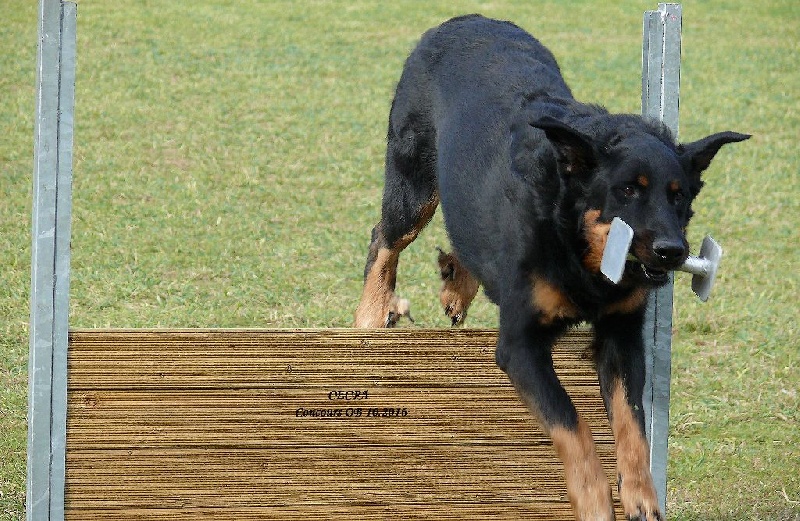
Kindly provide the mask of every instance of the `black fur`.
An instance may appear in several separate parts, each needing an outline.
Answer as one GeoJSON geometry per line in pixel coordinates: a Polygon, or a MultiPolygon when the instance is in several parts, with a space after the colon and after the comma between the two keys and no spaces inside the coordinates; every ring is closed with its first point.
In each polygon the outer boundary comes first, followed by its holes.
{"type": "Polygon", "coordinates": [[[666,281],[665,273],[679,266],[689,254],[684,231],[691,215],[691,203],[703,184],[700,175],[723,144],[748,139],[747,135],[727,131],[684,146],[675,143],[667,127],[636,115],[609,114],[604,108],[575,101],[552,54],[534,38],[513,24],[472,15],[453,19],[427,32],[407,60],[393,100],[389,122],[385,185],[380,229],[382,245],[393,245],[420,225],[420,208],[438,195],[455,255],[501,309],[497,362],[537,413],[545,428],[576,429],[578,415],[552,369],[551,346],[568,327],[583,320],[595,324],[595,353],[603,395],[608,400],[613,381],[622,380],[635,418],[643,430],[641,399],[644,371],[641,329],[646,291],[666,281]],[[603,244],[592,244],[615,215],[620,217],[635,230],[633,251],[641,263],[629,263],[621,284],[613,285],[587,259],[603,244]],[[570,312],[556,315],[548,308],[553,293],[570,312]],[[541,306],[532,296],[538,284],[551,289],[541,306]]]}

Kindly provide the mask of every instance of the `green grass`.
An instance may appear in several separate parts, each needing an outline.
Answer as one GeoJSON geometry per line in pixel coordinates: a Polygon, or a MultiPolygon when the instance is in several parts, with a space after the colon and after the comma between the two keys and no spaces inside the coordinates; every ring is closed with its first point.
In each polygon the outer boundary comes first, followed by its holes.
{"type": "MultiPolygon", "coordinates": [[[[394,84],[405,56],[423,30],[455,14],[477,11],[518,22],[551,46],[579,100],[601,102],[614,111],[639,111],[641,14],[656,2],[541,1],[385,2],[354,1],[282,2],[113,2],[98,0],[80,3],[75,163],[71,322],[74,327],[205,326],[314,327],[349,326],[358,295],[369,230],[378,217],[386,120],[394,84]]],[[[797,320],[799,213],[798,170],[800,6],[795,0],[761,1],[684,2],[681,135],[688,141],[725,128],[754,134],[753,140],[724,149],[708,173],[691,230],[692,244],[711,232],[727,251],[713,299],[702,305],[689,293],[687,276],[677,276],[668,499],[671,520],[800,520],[800,362],[797,320]]],[[[20,519],[24,513],[25,437],[30,210],[36,38],[36,2],[11,0],[0,28],[0,266],[0,519],[20,519]]],[[[398,289],[412,301],[419,327],[447,326],[436,302],[435,246],[446,242],[439,219],[404,255],[398,289]]],[[[471,311],[470,326],[495,326],[496,311],[482,298],[471,311]]]]}

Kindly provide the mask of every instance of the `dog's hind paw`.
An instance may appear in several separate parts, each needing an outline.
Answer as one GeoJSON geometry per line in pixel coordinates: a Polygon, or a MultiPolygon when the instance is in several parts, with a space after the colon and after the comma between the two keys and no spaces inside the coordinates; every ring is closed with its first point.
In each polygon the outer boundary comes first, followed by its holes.
{"type": "Polygon", "coordinates": [[[414,321],[410,313],[410,305],[407,299],[398,298],[392,291],[385,291],[383,292],[365,293],[366,297],[362,299],[355,313],[355,321],[354,326],[358,328],[386,328],[395,327],[401,318],[406,317],[412,322],[414,321]]]}
{"type": "Polygon", "coordinates": [[[402,317],[406,317],[413,323],[414,321],[410,313],[410,302],[406,299],[398,298],[394,297],[390,306],[390,308],[387,314],[384,327],[389,328],[394,327],[402,317]]]}
{"type": "Polygon", "coordinates": [[[445,308],[444,312],[451,320],[452,326],[456,326],[462,324],[466,317],[466,310],[456,311],[457,307],[453,304],[448,304],[445,308]]]}
{"type": "Polygon", "coordinates": [[[443,283],[440,292],[440,301],[444,309],[444,314],[450,318],[453,326],[461,325],[466,318],[468,308],[475,296],[479,287],[479,283],[459,262],[455,255],[446,253],[437,247],[439,251],[438,262],[443,283]]]}

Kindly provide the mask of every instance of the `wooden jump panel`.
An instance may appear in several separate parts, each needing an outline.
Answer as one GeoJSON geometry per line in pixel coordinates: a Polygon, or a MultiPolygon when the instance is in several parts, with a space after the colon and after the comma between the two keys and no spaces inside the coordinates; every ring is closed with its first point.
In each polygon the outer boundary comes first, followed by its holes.
{"type": "MultiPolygon", "coordinates": [[[[85,521],[137,519],[204,520],[226,519],[437,520],[572,519],[560,465],[550,444],[494,362],[496,331],[459,329],[438,331],[411,329],[376,331],[332,329],[320,330],[80,330],[70,332],[66,498],[66,519],[85,521]]],[[[591,427],[612,488],[616,493],[613,444],[592,364],[584,355],[591,333],[580,329],[567,335],[554,352],[558,375],[591,427]]]]}

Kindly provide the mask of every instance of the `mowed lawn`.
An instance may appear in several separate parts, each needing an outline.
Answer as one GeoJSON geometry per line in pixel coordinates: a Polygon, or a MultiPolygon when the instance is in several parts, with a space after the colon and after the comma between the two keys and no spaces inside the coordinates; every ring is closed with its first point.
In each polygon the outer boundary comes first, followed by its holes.
{"type": "MultiPolygon", "coordinates": [[[[554,51],[577,97],[628,113],[640,111],[642,11],[656,8],[656,2],[536,1],[449,2],[295,1],[236,2],[224,1],[116,2],[80,1],[75,157],[71,324],[76,327],[348,327],[358,298],[369,232],[379,215],[387,113],[404,58],[424,30],[452,16],[472,12],[512,20],[532,32],[554,51]]],[[[800,77],[800,4],[796,0],[728,2],[685,2],[684,15],[680,137],[686,141],[727,129],[754,134],[750,141],[724,148],[708,172],[690,232],[693,245],[710,232],[726,250],[713,298],[701,305],[690,292],[688,275],[677,274],[668,499],[670,520],[800,520],[800,356],[798,300],[800,77]]],[[[0,448],[0,520],[24,517],[31,192],[37,1],[7,0],[0,25],[0,448]]],[[[447,327],[448,321],[439,308],[435,246],[448,243],[439,218],[403,255],[398,290],[412,302],[417,327],[447,327]]],[[[468,326],[495,327],[497,311],[482,297],[469,313],[468,326]]]]}

